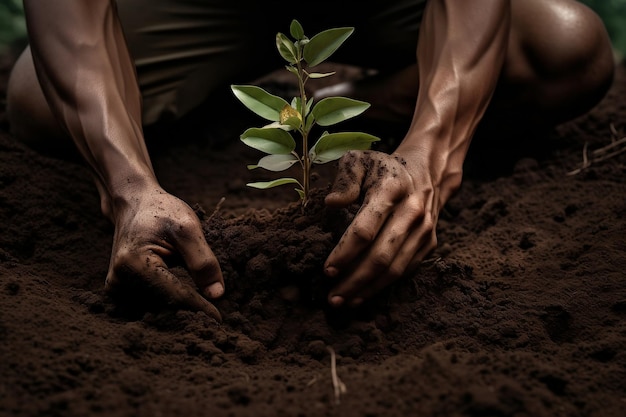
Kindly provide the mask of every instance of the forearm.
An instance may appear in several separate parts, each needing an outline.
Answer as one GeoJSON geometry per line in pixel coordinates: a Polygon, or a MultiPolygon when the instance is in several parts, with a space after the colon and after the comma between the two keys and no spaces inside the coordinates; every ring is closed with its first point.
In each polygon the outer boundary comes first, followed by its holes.
{"type": "Polygon", "coordinates": [[[156,182],[144,140],[141,125],[141,102],[134,67],[126,46],[122,31],[112,2],[107,0],[61,0],[33,1],[25,0],[25,10],[32,52],[39,80],[47,100],[54,114],[71,137],[84,157],[94,170],[113,202],[127,200],[137,186],[156,182]]]}
{"type": "Polygon", "coordinates": [[[436,186],[442,187],[442,198],[444,202],[460,184],[463,164],[472,136],[487,107],[495,89],[505,58],[510,22],[510,6],[508,1],[502,0],[461,1],[455,0],[431,0],[428,5],[423,18],[417,52],[420,83],[415,112],[407,135],[396,151],[406,159],[428,169],[436,186]]]}

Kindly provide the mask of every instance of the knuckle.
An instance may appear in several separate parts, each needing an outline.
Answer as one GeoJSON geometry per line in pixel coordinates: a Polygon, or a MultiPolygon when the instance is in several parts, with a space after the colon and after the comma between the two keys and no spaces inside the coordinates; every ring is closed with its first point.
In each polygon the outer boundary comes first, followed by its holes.
{"type": "Polygon", "coordinates": [[[400,181],[396,179],[392,178],[384,178],[382,181],[382,187],[388,193],[394,197],[399,197],[405,195],[406,191],[404,184],[400,181]]]}
{"type": "Polygon", "coordinates": [[[390,195],[391,200],[397,202],[403,200],[408,200],[412,195],[410,186],[410,182],[405,181],[401,176],[395,175],[392,174],[381,178],[377,181],[380,181],[380,187],[389,197],[390,195]]]}
{"type": "Polygon", "coordinates": [[[424,216],[422,219],[422,226],[425,231],[430,235],[431,241],[434,234],[433,232],[435,229],[435,223],[432,217],[430,216],[424,216]]]}
{"type": "Polygon", "coordinates": [[[404,204],[405,211],[407,216],[412,219],[413,223],[420,223],[426,225],[427,221],[428,221],[425,217],[425,209],[423,205],[419,199],[415,197],[409,197],[404,204]]]}
{"type": "Polygon", "coordinates": [[[123,268],[127,268],[136,262],[136,255],[129,248],[124,246],[124,247],[120,248],[116,251],[114,260],[113,265],[115,271],[120,272],[119,270],[123,268]]]}
{"type": "Polygon", "coordinates": [[[194,230],[198,227],[198,220],[191,216],[181,216],[177,221],[175,226],[173,228],[172,232],[176,235],[184,236],[188,236],[192,234],[194,230]]]}
{"type": "Polygon", "coordinates": [[[383,270],[387,270],[390,266],[392,264],[393,258],[392,254],[387,251],[383,251],[372,254],[370,261],[374,270],[379,271],[383,270]]]}
{"type": "Polygon", "coordinates": [[[362,242],[372,242],[375,237],[375,230],[370,226],[360,223],[352,225],[352,233],[356,238],[358,240],[362,242]]]}
{"type": "Polygon", "coordinates": [[[189,267],[194,269],[196,272],[201,273],[208,276],[212,276],[216,274],[220,271],[220,266],[217,259],[210,257],[206,257],[201,259],[194,265],[189,265],[189,267]]]}

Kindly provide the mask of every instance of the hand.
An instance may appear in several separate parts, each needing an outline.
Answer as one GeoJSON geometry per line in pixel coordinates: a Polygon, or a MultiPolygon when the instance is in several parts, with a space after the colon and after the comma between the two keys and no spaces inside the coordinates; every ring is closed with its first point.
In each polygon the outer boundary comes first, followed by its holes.
{"type": "Polygon", "coordinates": [[[422,259],[437,246],[436,224],[440,207],[438,189],[433,184],[429,174],[410,171],[405,160],[400,156],[371,151],[349,151],[340,161],[339,170],[332,189],[326,198],[326,205],[333,207],[345,207],[363,197],[362,206],[325,263],[325,271],[328,276],[341,279],[328,295],[330,304],[337,307],[345,304],[356,306],[399,278],[408,271],[416,267],[422,259]]]}
{"type": "Polygon", "coordinates": [[[201,311],[221,322],[220,312],[204,297],[217,298],[224,293],[224,283],[219,264],[204,237],[199,220],[193,211],[186,203],[155,186],[150,191],[136,193],[132,201],[124,203],[121,209],[116,210],[114,240],[110,264],[105,286],[105,290],[112,295],[120,295],[128,299],[134,297],[143,302],[148,297],[161,303],[172,304],[196,311],[201,311]],[[166,261],[172,261],[177,259],[183,261],[199,290],[197,290],[179,280],[168,268],[166,261]]]}

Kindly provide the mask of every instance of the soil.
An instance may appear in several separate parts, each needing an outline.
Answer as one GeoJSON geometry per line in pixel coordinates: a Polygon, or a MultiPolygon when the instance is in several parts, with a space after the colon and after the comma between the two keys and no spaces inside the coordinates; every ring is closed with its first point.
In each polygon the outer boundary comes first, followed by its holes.
{"type": "MultiPolygon", "coordinates": [[[[438,224],[439,247],[411,276],[407,276],[358,309],[330,310],[324,301],[328,283],[320,272],[323,261],[349,220],[352,210],[329,211],[320,202],[333,176],[334,165],[323,166],[316,174],[314,201],[308,216],[301,215],[297,194],[287,187],[261,191],[245,187],[246,181],[267,178],[267,174],[245,169],[260,156],[236,139],[240,130],[248,126],[244,115],[220,118],[226,128],[207,123],[179,133],[175,144],[154,138],[149,144],[155,168],[164,188],[188,202],[201,217],[208,241],[222,263],[228,293],[216,304],[225,318],[221,325],[201,313],[178,310],[139,311],[110,301],[103,293],[113,229],[99,212],[99,200],[88,169],[78,159],[44,156],[15,141],[3,120],[0,132],[0,416],[398,416],[623,416],[626,408],[626,155],[622,154],[594,164],[576,175],[567,174],[581,165],[585,146],[590,153],[626,135],[626,67],[620,64],[612,90],[593,111],[543,136],[514,141],[501,132],[496,140],[481,139],[473,146],[462,188],[447,205],[438,224]],[[331,364],[334,353],[337,374],[347,390],[336,400],[331,364]]],[[[0,84],[4,98],[9,62],[4,58],[0,84]]],[[[397,138],[388,136],[378,148],[392,145],[397,138]]],[[[172,268],[186,280],[184,268],[172,268]]]]}

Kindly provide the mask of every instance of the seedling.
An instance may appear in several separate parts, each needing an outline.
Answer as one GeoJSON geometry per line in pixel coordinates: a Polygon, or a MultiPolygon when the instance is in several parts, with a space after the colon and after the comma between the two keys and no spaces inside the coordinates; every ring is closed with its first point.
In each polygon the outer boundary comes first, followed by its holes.
{"type": "Polygon", "coordinates": [[[297,20],[292,20],[290,27],[292,40],[282,33],[276,34],[276,45],[279,53],[287,62],[286,69],[297,78],[299,92],[299,96],[293,97],[290,103],[278,96],[269,93],[261,87],[250,85],[232,85],[231,89],[235,95],[248,109],[272,123],[260,128],[249,128],[239,137],[245,144],[267,154],[254,165],[248,165],[249,169],[261,168],[276,172],[288,169],[296,163],[300,164],[302,171],[302,181],[292,178],[281,178],[270,181],[248,183],[251,188],[265,189],[287,184],[294,184],[304,207],[309,200],[311,168],[313,164],[322,164],[339,159],[346,151],[369,149],[379,138],[363,132],[344,132],[330,133],[324,130],[313,146],[309,147],[311,130],[317,125],[324,127],[330,126],[359,115],[369,108],[369,103],[344,97],[330,97],[324,98],[315,103],[313,98],[307,98],[305,87],[307,80],[332,76],[334,72],[322,73],[308,71],[330,57],[354,31],[354,27],[344,27],[325,30],[310,38],[305,36],[302,26],[297,20]],[[297,131],[301,140],[301,154],[296,150],[297,146],[293,135],[297,131]]]}

